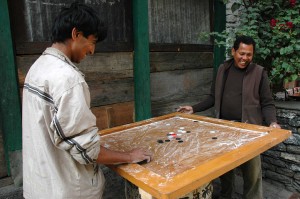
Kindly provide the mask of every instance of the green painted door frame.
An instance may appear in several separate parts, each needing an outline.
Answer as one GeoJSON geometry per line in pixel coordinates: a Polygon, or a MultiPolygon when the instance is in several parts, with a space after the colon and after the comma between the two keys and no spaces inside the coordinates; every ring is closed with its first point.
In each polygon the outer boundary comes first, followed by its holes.
{"type": "Polygon", "coordinates": [[[135,121],[139,121],[151,118],[151,105],[150,82],[150,72],[149,49],[149,39],[148,16],[148,0],[133,0],[133,24],[134,54],[133,58],[134,70],[134,78],[135,110],[135,121]]]}
{"type": "Polygon", "coordinates": [[[17,73],[15,62],[10,23],[8,7],[7,0],[1,0],[0,3],[0,50],[0,64],[1,62],[0,71],[0,78],[1,82],[0,93],[0,108],[1,126],[3,134],[4,140],[5,157],[8,171],[8,175],[10,176],[10,165],[9,154],[14,151],[22,149],[22,140],[21,107],[19,92],[17,73]]]}
{"type": "MultiPolygon", "coordinates": [[[[214,31],[217,32],[222,32],[226,27],[226,7],[222,0],[214,0],[214,31]]],[[[219,66],[225,59],[225,47],[222,47],[214,46],[214,73],[215,75],[217,71],[219,66]]]]}

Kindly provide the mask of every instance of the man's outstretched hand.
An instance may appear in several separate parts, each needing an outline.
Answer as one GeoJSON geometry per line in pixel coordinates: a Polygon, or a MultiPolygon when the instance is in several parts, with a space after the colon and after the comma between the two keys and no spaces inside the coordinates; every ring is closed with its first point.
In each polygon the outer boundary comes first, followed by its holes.
{"type": "Polygon", "coordinates": [[[185,113],[188,114],[192,114],[194,112],[192,107],[190,106],[179,106],[179,109],[178,107],[177,112],[185,113]]]}
{"type": "Polygon", "coordinates": [[[149,151],[144,149],[138,148],[136,149],[134,149],[128,152],[130,156],[130,162],[128,163],[136,163],[146,160],[148,162],[150,162],[152,158],[152,153],[149,151]]]}

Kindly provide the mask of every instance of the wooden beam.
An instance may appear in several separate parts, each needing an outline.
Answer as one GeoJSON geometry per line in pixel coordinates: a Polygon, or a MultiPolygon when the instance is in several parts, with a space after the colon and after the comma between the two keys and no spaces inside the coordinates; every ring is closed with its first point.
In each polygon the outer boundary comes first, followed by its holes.
{"type": "Polygon", "coordinates": [[[135,120],[138,121],[150,118],[151,116],[151,108],[150,85],[150,74],[149,51],[149,41],[148,18],[148,0],[133,0],[133,18],[134,52],[134,82],[135,104],[135,120]]]}
{"type": "MultiPolygon", "coordinates": [[[[16,42],[16,54],[19,55],[27,55],[42,54],[43,52],[46,48],[51,46],[51,42],[47,41],[43,42],[16,42]]],[[[96,46],[95,53],[102,52],[132,52],[133,48],[132,43],[128,42],[102,42],[101,44],[97,44],[96,46]]]]}
{"type": "Polygon", "coordinates": [[[153,52],[212,52],[213,50],[213,45],[195,44],[173,44],[155,43],[151,43],[150,46],[150,51],[153,52]]]}
{"type": "Polygon", "coordinates": [[[6,159],[7,163],[8,175],[10,175],[10,169],[9,152],[11,152],[22,149],[22,141],[21,118],[21,106],[19,92],[18,87],[17,72],[15,63],[11,32],[9,15],[7,1],[3,0],[0,3],[0,37],[2,38],[0,41],[0,63],[1,61],[0,74],[1,83],[0,92],[0,111],[2,123],[2,131],[4,135],[4,142],[6,159]]]}
{"type": "MultiPolygon", "coordinates": [[[[214,0],[214,31],[217,32],[222,32],[226,27],[226,8],[224,3],[223,2],[223,1],[218,0],[214,0]]],[[[219,66],[225,59],[225,47],[222,47],[214,46],[214,65],[215,75],[217,71],[219,66]]]]}

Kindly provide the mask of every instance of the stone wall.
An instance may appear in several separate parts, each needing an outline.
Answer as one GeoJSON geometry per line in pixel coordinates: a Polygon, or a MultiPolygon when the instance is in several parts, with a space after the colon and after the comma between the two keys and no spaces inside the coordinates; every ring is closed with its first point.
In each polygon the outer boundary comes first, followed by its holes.
{"type": "Polygon", "coordinates": [[[262,159],[263,174],[263,178],[267,181],[278,186],[294,192],[300,192],[300,102],[296,101],[289,101],[285,102],[276,103],[277,109],[277,118],[282,128],[287,129],[292,131],[292,136],[283,142],[272,148],[261,155],[262,159]]]}

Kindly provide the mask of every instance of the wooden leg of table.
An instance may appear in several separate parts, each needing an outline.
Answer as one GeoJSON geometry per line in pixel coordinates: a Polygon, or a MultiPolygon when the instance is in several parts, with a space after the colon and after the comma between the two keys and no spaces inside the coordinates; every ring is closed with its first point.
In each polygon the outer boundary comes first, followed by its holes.
{"type": "Polygon", "coordinates": [[[139,188],[139,192],[141,196],[141,199],[155,199],[155,197],[154,197],[150,194],[143,190],[144,189],[139,188]]]}

